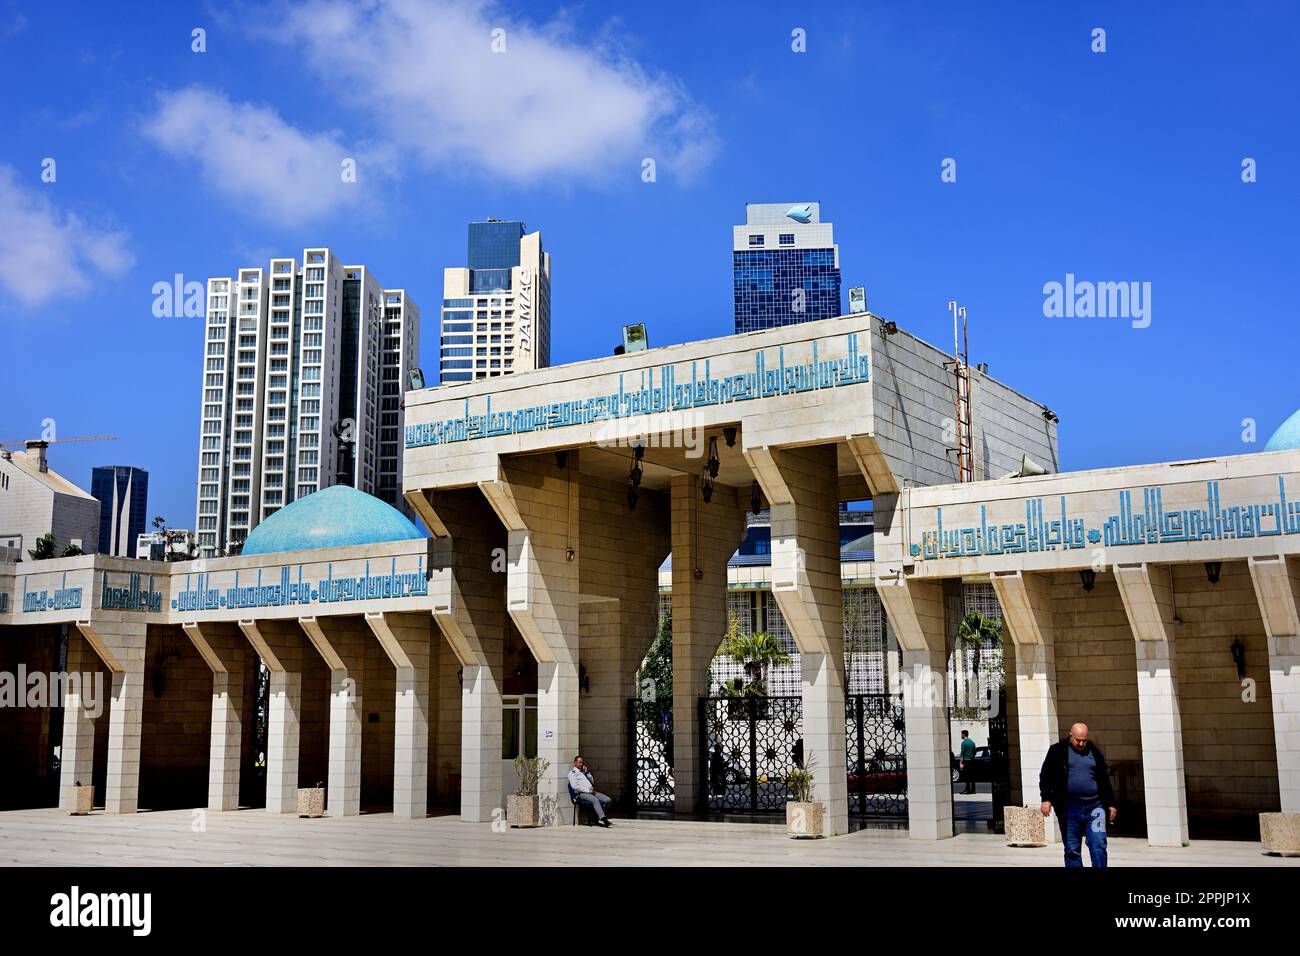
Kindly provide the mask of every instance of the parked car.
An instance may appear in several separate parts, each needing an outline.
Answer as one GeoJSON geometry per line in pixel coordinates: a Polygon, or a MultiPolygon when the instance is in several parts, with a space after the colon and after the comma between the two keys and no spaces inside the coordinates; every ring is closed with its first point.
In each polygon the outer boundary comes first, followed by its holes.
{"type": "Polygon", "coordinates": [[[906,761],[904,757],[885,755],[867,761],[860,783],[856,767],[848,775],[848,785],[850,793],[906,793],[907,785],[906,761]]]}
{"type": "MultiPolygon", "coordinates": [[[[976,756],[970,761],[972,778],[975,782],[992,782],[996,775],[995,767],[996,762],[988,746],[976,747],[976,756]]],[[[951,779],[954,784],[961,781],[960,757],[951,753],[951,779]]]]}

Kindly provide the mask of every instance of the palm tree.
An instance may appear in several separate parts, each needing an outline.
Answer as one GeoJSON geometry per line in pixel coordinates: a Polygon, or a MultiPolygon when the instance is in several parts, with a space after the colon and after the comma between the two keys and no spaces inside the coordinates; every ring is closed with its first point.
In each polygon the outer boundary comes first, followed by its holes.
{"type": "Polygon", "coordinates": [[[37,539],[34,549],[29,550],[28,553],[32,560],[37,561],[55,558],[55,552],[56,542],[53,533],[48,533],[37,539]]]}
{"type": "Polygon", "coordinates": [[[1001,621],[978,612],[971,612],[966,615],[960,623],[956,637],[966,653],[973,651],[975,655],[975,668],[976,682],[978,687],[978,675],[985,670],[984,656],[986,644],[990,646],[991,650],[989,663],[991,671],[1000,683],[1002,679],[1002,654],[1003,626],[1001,621]]]}
{"type": "Polygon", "coordinates": [[[791,656],[779,640],[765,632],[746,633],[742,630],[739,618],[734,616],[729,619],[727,632],[719,649],[720,653],[742,664],[748,683],[743,683],[739,677],[723,685],[728,696],[767,696],[767,675],[771,667],[787,664],[791,661],[791,656]]]}

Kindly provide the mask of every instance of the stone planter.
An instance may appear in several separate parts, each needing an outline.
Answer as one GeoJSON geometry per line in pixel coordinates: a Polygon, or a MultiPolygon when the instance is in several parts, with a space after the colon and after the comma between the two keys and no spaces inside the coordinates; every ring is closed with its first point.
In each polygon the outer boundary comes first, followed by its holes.
{"type": "Polygon", "coordinates": [[[75,808],[71,811],[71,815],[88,815],[92,812],[94,796],[94,786],[74,786],[75,808]]]}
{"type": "Polygon", "coordinates": [[[325,788],[299,788],[296,793],[297,799],[297,813],[298,817],[317,818],[323,817],[325,812],[325,788]]]}
{"type": "Polygon", "coordinates": [[[1300,857],[1300,813],[1269,812],[1259,814],[1261,842],[1264,853],[1286,857],[1300,857]]]}
{"type": "Polygon", "coordinates": [[[805,838],[820,838],[825,837],[823,804],[816,802],[790,802],[786,804],[787,832],[790,837],[798,839],[805,838]]]}
{"type": "Polygon", "coordinates": [[[507,822],[510,827],[530,828],[540,826],[540,802],[538,794],[524,795],[512,794],[507,797],[507,822]]]}
{"type": "Polygon", "coordinates": [[[1043,816],[1038,806],[1005,806],[1004,811],[1004,829],[1007,845],[1022,847],[1039,847],[1047,845],[1046,830],[1048,818],[1043,816]]]}

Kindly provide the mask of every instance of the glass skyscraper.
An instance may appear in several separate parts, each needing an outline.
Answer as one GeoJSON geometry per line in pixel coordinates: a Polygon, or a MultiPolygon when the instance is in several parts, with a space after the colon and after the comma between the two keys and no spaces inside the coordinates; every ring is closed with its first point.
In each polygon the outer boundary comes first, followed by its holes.
{"type": "Polygon", "coordinates": [[[100,466],[93,468],[91,494],[100,504],[98,553],[102,554],[129,557],[135,557],[136,539],[145,530],[147,506],[148,474],[145,470],[129,466],[100,466]]]}
{"type": "Polygon", "coordinates": [[[832,223],[821,223],[819,203],[752,203],[746,205],[746,223],[733,228],[733,272],[735,333],[748,332],[842,315],[838,249],[834,242],[832,223]]]}
{"type": "Polygon", "coordinates": [[[467,267],[445,268],[439,363],[441,385],[464,383],[548,366],[550,354],[550,255],[543,250],[540,232],[527,234],[523,221],[490,220],[468,224],[467,267]]]}

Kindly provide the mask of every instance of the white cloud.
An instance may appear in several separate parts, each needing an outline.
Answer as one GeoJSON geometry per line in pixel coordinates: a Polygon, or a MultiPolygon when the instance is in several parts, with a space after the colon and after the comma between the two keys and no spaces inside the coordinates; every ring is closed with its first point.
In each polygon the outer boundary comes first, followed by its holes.
{"type": "Polygon", "coordinates": [[[462,170],[476,168],[517,181],[535,181],[547,176],[639,176],[641,157],[654,157],[660,174],[689,177],[711,161],[717,145],[711,117],[694,103],[675,80],[651,74],[600,38],[577,37],[569,20],[557,20],[538,28],[514,20],[495,4],[481,0],[374,0],[360,5],[336,0],[316,0],[283,7],[283,20],[265,30],[268,37],[301,46],[312,69],[362,116],[376,121],[384,138],[428,165],[462,170]],[[504,29],[505,52],[493,52],[493,30],[504,29]]]}
{"type": "Polygon", "coordinates": [[[388,166],[381,153],[369,152],[364,156],[343,146],[334,132],[304,133],[283,120],[272,107],[234,102],[219,92],[195,86],[159,94],[157,109],[143,124],[144,136],[174,156],[197,161],[208,185],[236,201],[246,202],[255,214],[280,223],[294,225],[314,221],[358,199],[362,185],[372,175],[385,174],[388,166]],[[343,181],[343,161],[353,159],[357,166],[356,182],[343,181]]]}
{"type": "Polygon", "coordinates": [[[126,232],[92,227],[74,213],[57,208],[50,196],[59,186],[36,183],[24,188],[12,166],[0,165],[0,286],[26,306],[38,306],[55,298],[85,293],[98,275],[115,276],[127,271],[134,262],[126,232]]]}

